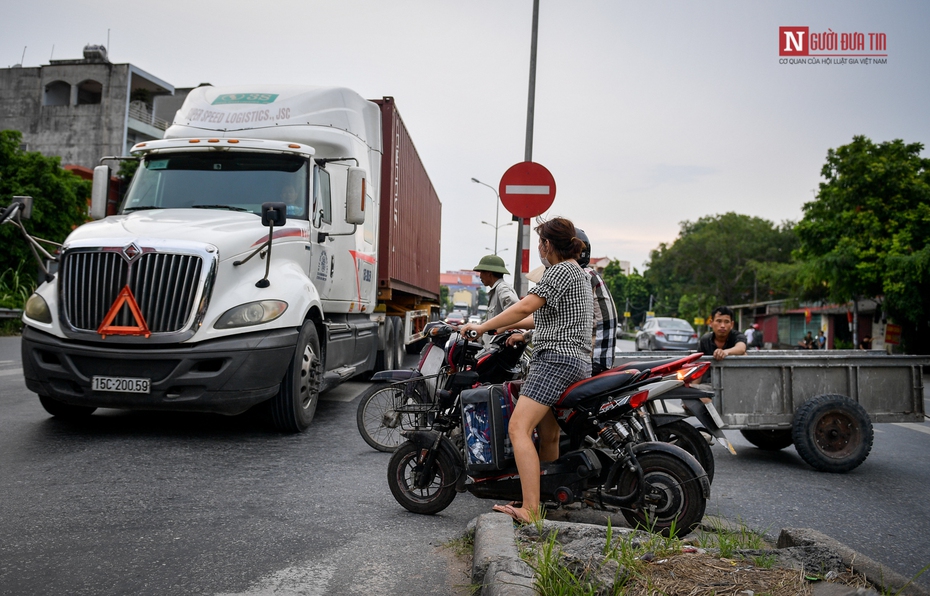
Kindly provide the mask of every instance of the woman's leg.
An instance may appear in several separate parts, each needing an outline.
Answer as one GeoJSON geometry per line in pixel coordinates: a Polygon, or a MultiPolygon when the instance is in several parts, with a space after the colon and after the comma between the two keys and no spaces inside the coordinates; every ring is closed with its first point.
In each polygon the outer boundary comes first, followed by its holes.
{"type": "MultiPolygon", "coordinates": [[[[509,423],[509,435],[513,447],[517,468],[521,479],[522,497],[522,508],[513,508],[524,521],[531,521],[539,517],[540,495],[540,458],[532,438],[533,432],[547,414],[552,417],[550,407],[538,403],[526,396],[522,396],[517,401],[509,423]]],[[[556,443],[556,452],[558,447],[556,443]]]]}
{"type": "Polygon", "coordinates": [[[554,414],[550,408],[537,427],[539,439],[539,458],[540,462],[551,462],[557,460],[559,456],[559,450],[560,428],[554,414]]]}

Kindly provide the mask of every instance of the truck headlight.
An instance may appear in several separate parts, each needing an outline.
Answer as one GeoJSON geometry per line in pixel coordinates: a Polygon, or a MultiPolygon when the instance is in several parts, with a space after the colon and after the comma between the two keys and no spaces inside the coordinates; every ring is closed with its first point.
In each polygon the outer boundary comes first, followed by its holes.
{"type": "Polygon", "coordinates": [[[287,302],[275,300],[264,300],[245,304],[235,307],[225,312],[213,326],[217,329],[225,329],[256,325],[272,321],[281,316],[287,308],[287,302]]]}
{"type": "Polygon", "coordinates": [[[35,321],[48,324],[52,322],[52,317],[46,301],[40,295],[33,293],[27,301],[24,310],[26,317],[35,321]]]}

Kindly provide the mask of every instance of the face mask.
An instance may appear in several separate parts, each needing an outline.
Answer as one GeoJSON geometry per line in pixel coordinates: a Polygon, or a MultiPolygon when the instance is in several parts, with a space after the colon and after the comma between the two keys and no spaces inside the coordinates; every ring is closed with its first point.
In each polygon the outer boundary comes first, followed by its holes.
{"type": "Polygon", "coordinates": [[[540,255],[540,260],[545,269],[551,267],[551,265],[547,258],[541,254],[540,255]]]}

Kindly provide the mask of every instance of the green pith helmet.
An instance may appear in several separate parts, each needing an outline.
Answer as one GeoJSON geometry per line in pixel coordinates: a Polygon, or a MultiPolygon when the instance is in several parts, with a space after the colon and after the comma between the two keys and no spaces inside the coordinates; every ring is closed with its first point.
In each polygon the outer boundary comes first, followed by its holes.
{"type": "Polygon", "coordinates": [[[474,267],[474,271],[485,271],[503,274],[509,274],[509,272],[506,268],[503,259],[496,255],[487,255],[482,257],[478,265],[474,267]]]}

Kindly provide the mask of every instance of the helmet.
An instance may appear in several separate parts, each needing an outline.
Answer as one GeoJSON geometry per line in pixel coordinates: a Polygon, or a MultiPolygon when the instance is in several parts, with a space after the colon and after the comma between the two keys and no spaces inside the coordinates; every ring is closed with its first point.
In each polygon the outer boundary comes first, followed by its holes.
{"type": "Polygon", "coordinates": [[[576,228],[576,237],[582,241],[584,245],[584,247],[580,255],[577,259],[578,264],[582,267],[586,267],[590,264],[591,250],[591,244],[585,232],[581,228],[576,228]]]}
{"type": "Polygon", "coordinates": [[[486,271],[504,274],[509,274],[509,272],[506,268],[503,259],[496,255],[486,255],[480,259],[479,264],[473,268],[474,271],[486,271]]]}
{"type": "Polygon", "coordinates": [[[753,323],[751,327],[756,330],[758,330],[760,329],[760,325],[757,323],[753,323]]]}

